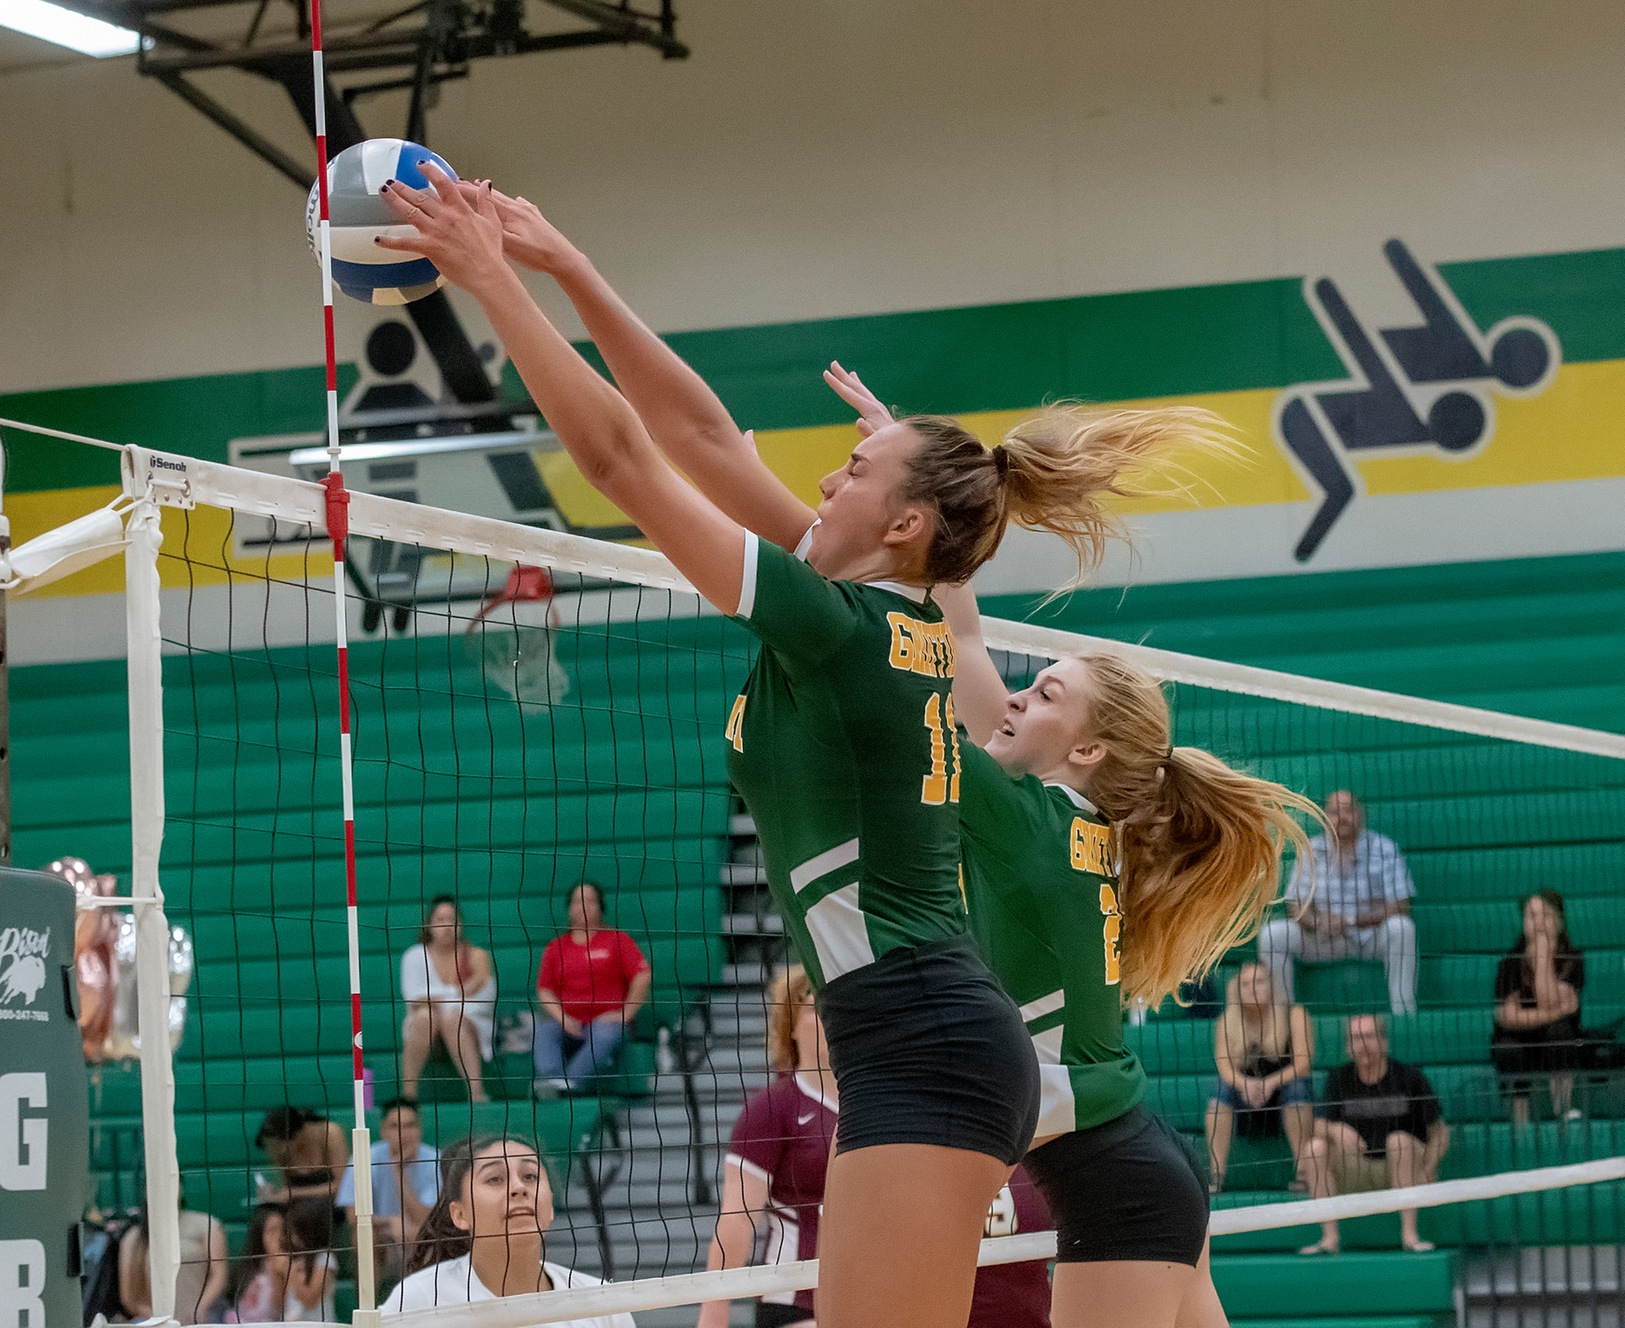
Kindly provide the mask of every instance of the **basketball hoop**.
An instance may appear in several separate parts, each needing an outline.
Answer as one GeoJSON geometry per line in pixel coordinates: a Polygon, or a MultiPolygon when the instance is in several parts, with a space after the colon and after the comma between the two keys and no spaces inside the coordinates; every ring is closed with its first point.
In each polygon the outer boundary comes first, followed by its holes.
{"type": "Polygon", "coordinates": [[[486,598],[467,628],[471,647],[488,679],[519,702],[550,705],[569,693],[569,676],[554,656],[553,633],[559,622],[552,604],[554,586],[550,573],[544,568],[514,566],[502,587],[486,598]]]}

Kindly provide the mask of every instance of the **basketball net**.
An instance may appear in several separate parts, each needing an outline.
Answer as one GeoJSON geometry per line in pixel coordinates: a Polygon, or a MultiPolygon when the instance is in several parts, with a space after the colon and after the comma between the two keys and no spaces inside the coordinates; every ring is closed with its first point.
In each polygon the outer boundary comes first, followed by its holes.
{"type": "Polygon", "coordinates": [[[550,705],[569,693],[569,676],[555,657],[553,636],[559,620],[552,606],[554,583],[547,569],[515,565],[501,588],[486,598],[467,628],[471,646],[488,680],[519,702],[550,705]]]}

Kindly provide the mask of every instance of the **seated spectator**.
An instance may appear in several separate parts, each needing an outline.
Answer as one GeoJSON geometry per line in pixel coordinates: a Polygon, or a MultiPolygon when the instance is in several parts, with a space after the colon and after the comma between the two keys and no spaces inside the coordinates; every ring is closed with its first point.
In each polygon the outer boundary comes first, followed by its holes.
{"type": "Polygon", "coordinates": [[[285,1322],[333,1322],[337,1318],[334,1295],[337,1263],[333,1247],[334,1206],[330,1198],[309,1196],[292,1200],[288,1205],[285,1220],[287,1255],[287,1275],[281,1319],[285,1322]]]}
{"type": "Polygon", "coordinates": [[[286,1228],[286,1208],[284,1204],[263,1202],[256,1205],[250,1215],[242,1251],[232,1268],[228,1285],[229,1308],[225,1322],[249,1324],[276,1321],[285,1306],[289,1270],[286,1228]]]}
{"type": "MultiPolygon", "coordinates": [[[[448,1149],[443,1157],[442,1192],[424,1224],[408,1277],[390,1293],[380,1310],[385,1315],[561,1289],[600,1285],[599,1279],[545,1260],[544,1237],[554,1216],[551,1188],[535,1148],[522,1140],[486,1135],[448,1149]]],[[[630,1314],[614,1314],[567,1320],[556,1328],[635,1328],[630,1314]]]]}
{"type": "MultiPolygon", "coordinates": [[[[1381,1015],[1359,1015],[1346,1021],[1349,1061],[1328,1072],[1314,1139],[1308,1144],[1305,1171],[1314,1198],[1340,1193],[1405,1187],[1437,1181],[1439,1164],[1449,1144],[1449,1131],[1431,1086],[1420,1067],[1389,1060],[1386,1021],[1381,1015]]],[[[1402,1248],[1422,1253],[1435,1247],[1418,1236],[1416,1209],[1400,1210],[1402,1248]]],[[[1338,1222],[1323,1222],[1321,1240],[1299,1251],[1307,1255],[1339,1252],[1340,1242],[1338,1222]]]]}
{"type": "Polygon", "coordinates": [[[258,1202],[286,1204],[300,1198],[321,1197],[331,1205],[341,1177],[350,1160],[345,1129],[312,1110],[289,1105],[268,1110],[254,1139],[278,1171],[275,1183],[256,1177],[258,1202]]]}
{"type": "Polygon", "coordinates": [[[496,995],[496,983],[490,953],[464,940],[460,910],[454,897],[444,894],[433,899],[417,943],[402,956],[400,993],[408,1008],[402,1027],[401,1092],[405,1098],[417,1098],[420,1078],[436,1041],[444,1045],[456,1069],[467,1082],[471,1102],[489,1101],[482,1080],[482,1064],[492,1059],[496,995]]]}
{"type": "Polygon", "coordinates": [[[1498,965],[1494,993],[1496,1003],[1492,1058],[1510,1104],[1512,1120],[1520,1125],[1529,1121],[1531,1084],[1537,1076],[1546,1076],[1554,1117],[1576,1119],[1580,1113],[1572,1107],[1574,1073],[1580,1053],[1580,995],[1585,983],[1584,958],[1567,933],[1562,895],[1546,888],[1528,897],[1523,903],[1523,928],[1516,942],[1498,965]]]}
{"type": "Polygon", "coordinates": [[[570,930],[554,939],[544,950],[537,979],[537,999],[542,1011],[536,1022],[534,1054],[537,1093],[542,1095],[578,1089],[610,1066],[627,1028],[647,999],[651,982],[650,966],[630,935],[604,926],[603,890],[593,882],[582,882],[569,897],[570,930]]]}
{"type": "MultiPolygon", "coordinates": [[[[424,1142],[421,1116],[416,1102],[401,1097],[382,1106],[378,1141],[370,1148],[373,1201],[373,1240],[380,1284],[393,1283],[404,1277],[407,1250],[416,1242],[421,1225],[439,1196],[438,1150],[424,1142]]],[[[345,1172],[335,1203],[345,1210],[351,1227],[355,1228],[355,1176],[353,1163],[345,1172]]]]}
{"type": "Polygon", "coordinates": [[[1232,1139],[1236,1134],[1249,1139],[1279,1138],[1284,1128],[1298,1171],[1300,1189],[1304,1186],[1305,1148],[1314,1135],[1313,1048],[1312,1027],[1303,1007],[1280,1000],[1267,969],[1260,963],[1244,965],[1227,985],[1225,1010],[1215,1025],[1215,1064],[1218,1080],[1206,1112],[1206,1134],[1212,1165],[1211,1189],[1217,1194],[1223,1187],[1232,1139]]]}
{"type": "MultiPolygon", "coordinates": [[[[212,1216],[182,1207],[179,1213],[180,1263],[176,1278],[173,1321],[182,1325],[220,1323],[230,1269],[226,1233],[220,1221],[212,1216]]],[[[144,1204],[138,1225],[126,1232],[119,1244],[119,1295],[127,1316],[135,1321],[153,1316],[149,1261],[148,1213],[144,1204]]]]}
{"type": "Polygon", "coordinates": [[[1258,958],[1269,968],[1277,990],[1291,1003],[1294,990],[1293,959],[1315,962],[1351,958],[1381,958],[1385,966],[1391,1011],[1396,1014],[1416,1011],[1416,930],[1409,911],[1415,891],[1404,857],[1392,840],[1364,828],[1364,811],[1352,792],[1336,791],[1323,804],[1332,833],[1311,838],[1309,863],[1300,859],[1294,867],[1286,896],[1297,910],[1293,915],[1267,921],[1258,938],[1258,958]]]}
{"type": "MultiPolygon", "coordinates": [[[[837,1118],[837,1089],[810,983],[801,965],[779,971],[768,988],[768,1050],[775,1081],[748,1100],[734,1125],[724,1164],[721,1209],[707,1259],[707,1270],[814,1259],[826,1172],[837,1118]],[[758,1261],[758,1236],[765,1237],[758,1261]]],[[[1048,1328],[1050,1295],[1046,1260],[979,1269],[968,1328],[1048,1328]]],[[[1044,1199],[1019,1166],[989,1212],[988,1236],[1049,1229],[1051,1221],[1044,1199]]],[[[756,1302],[756,1328],[773,1328],[813,1321],[812,1290],[766,1296],[756,1302]]],[[[727,1328],[730,1301],[704,1303],[696,1328],[727,1328]]]]}

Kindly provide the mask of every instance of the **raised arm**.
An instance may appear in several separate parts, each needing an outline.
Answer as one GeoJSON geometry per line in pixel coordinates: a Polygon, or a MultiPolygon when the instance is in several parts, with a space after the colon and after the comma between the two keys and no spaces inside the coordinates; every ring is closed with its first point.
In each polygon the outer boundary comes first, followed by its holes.
{"type": "Polygon", "coordinates": [[[974,592],[969,584],[959,586],[939,585],[932,592],[947,620],[955,640],[955,672],[952,694],[958,719],[974,742],[984,746],[1003,719],[1009,698],[1009,692],[989,653],[982,635],[981,621],[974,592]]]}
{"type": "Polygon", "coordinates": [[[742,432],[716,394],[671,348],[649,329],[588,260],[528,201],[488,190],[503,227],[504,252],[514,262],[553,277],[574,306],[620,388],[660,449],[726,514],[765,539],[793,550],[814,520],[814,513],[761,460],[751,435],[742,432]]]}
{"type": "Polygon", "coordinates": [[[627,400],[591,367],[547,319],[502,255],[502,224],[491,201],[478,189],[462,190],[429,162],[422,168],[435,187],[420,192],[392,182],[384,192],[400,219],[418,228],[416,238],[379,240],[383,247],[421,254],[431,259],[447,278],[477,299],[543,415],[588,482],[612,501],[658,546],[706,599],[726,614],[734,614],[740,602],[745,556],[745,537],[741,527],[683,480],[662,456],[627,400]]]}

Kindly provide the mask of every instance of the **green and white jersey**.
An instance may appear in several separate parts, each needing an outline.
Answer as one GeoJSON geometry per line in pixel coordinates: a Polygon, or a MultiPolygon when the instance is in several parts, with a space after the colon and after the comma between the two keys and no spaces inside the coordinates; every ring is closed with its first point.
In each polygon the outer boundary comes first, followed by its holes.
{"type": "Polygon", "coordinates": [[[1032,776],[1013,781],[987,752],[964,739],[961,813],[966,893],[971,929],[988,964],[1020,1008],[1039,1058],[1042,1092],[1037,1138],[1089,1128],[1114,1120],[1138,1104],[1146,1091],[1143,1067],[1123,1043],[1118,950],[1122,924],[1106,822],[1084,796],[1063,785],[1045,785],[1032,776]]]}
{"type": "Polygon", "coordinates": [[[763,643],[759,657],[726,722],[728,769],[756,823],[771,889],[796,949],[816,987],[863,967],[891,951],[965,934],[966,922],[959,884],[959,745],[952,712],[953,644],[940,610],[923,589],[892,583],[831,582],[783,549],[747,533],[744,588],[737,616],[763,643]]]}

